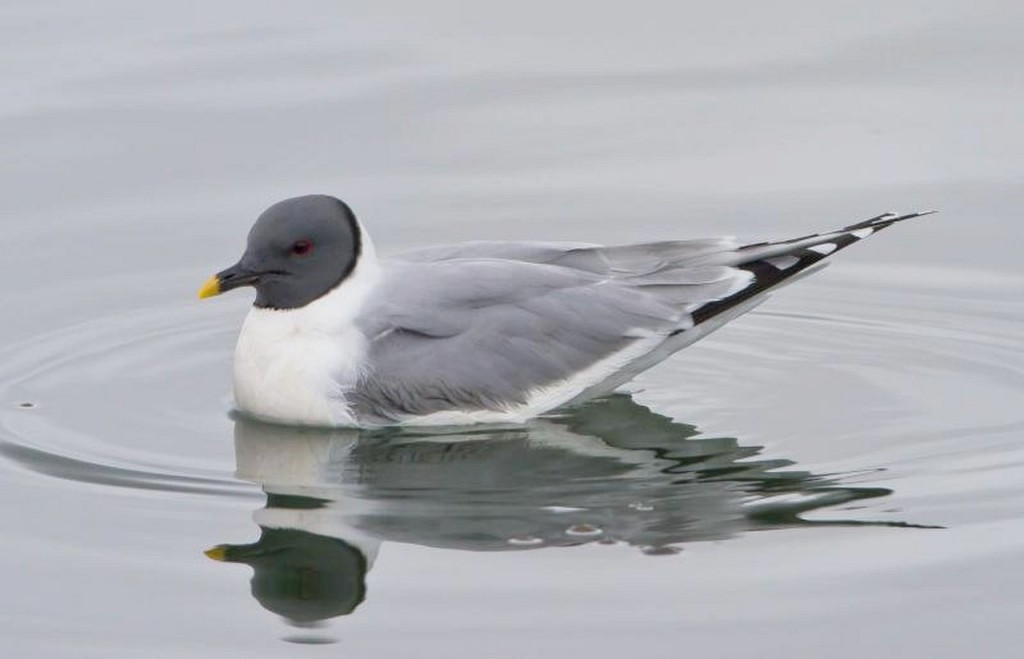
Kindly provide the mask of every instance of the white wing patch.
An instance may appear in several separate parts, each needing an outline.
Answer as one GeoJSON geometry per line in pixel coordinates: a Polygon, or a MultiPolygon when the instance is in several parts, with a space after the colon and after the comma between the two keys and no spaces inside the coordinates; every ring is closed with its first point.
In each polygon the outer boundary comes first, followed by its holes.
{"type": "Polygon", "coordinates": [[[832,253],[837,249],[837,245],[833,243],[824,243],[812,246],[807,248],[811,251],[815,252],[824,256],[832,253]]]}
{"type": "Polygon", "coordinates": [[[774,267],[780,270],[785,270],[798,264],[799,262],[799,258],[791,255],[782,256],[765,259],[765,261],[774,267]]]}

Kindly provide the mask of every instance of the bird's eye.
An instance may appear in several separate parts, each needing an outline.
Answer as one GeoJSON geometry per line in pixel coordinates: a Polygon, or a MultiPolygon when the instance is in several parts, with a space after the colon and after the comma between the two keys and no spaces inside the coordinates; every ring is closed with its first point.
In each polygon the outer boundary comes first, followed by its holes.
{"type": "Polygon", "coordinates": [[[306,239],[297,241],[293,244],[291,249],[292,253],[298,256],[305,256],[311,253],[313,249],[313,245],[312,241],[306,239]]]}

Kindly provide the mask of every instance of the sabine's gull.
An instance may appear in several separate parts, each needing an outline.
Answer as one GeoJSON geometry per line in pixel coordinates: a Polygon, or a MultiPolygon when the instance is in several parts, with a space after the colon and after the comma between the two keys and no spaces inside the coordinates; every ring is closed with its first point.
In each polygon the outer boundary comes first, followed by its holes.
{"type": "Polygon", "coordinates": [[[287,424],[323,426],[437,425],[522,421],[551,410],[605,394],[760,303],[771,289],[816,265],[828,255],[897,222],[926,214],[886,214],[836,230],[782,241],[740,245],[730,238],[679,240],[612,246],[578,243],[483,241],[421,248],[386,259],[378,258],[367,233],[345,202],[324,194],[282,200],[262,213],[249,233],[245,252],[238,263],[210,278],[198,292],[201,299],[246,285],[256,288],[256,298],[241,330],[234,357],[234,394],[238,410],[257,418],[287,424]]]}

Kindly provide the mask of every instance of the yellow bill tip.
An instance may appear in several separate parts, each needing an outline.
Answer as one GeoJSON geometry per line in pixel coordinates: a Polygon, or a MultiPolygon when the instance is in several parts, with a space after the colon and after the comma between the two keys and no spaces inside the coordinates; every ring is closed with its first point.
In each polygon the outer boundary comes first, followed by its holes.
{"type": "Polygon", "coordinates": [[[208,279],[207,279],[199,290],[198,295],[199,299],[204,299],[218,295],[221,293],[220,282],[216,276],[212,276],[208,279]]]}
{"type": "Polygon", "coordinates": [[[222,545],[218,545],[208,549],[203,552],[210,559],[218,561],[226,561],[226,548],[222,545]]]}

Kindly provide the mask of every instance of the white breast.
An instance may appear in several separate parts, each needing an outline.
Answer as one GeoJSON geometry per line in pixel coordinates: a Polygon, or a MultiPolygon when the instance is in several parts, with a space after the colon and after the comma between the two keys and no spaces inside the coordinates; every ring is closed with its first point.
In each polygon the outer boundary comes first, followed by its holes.
{"type": "Polygon", "coordinates": [[[327,294],[302,308],[283,310],[252,308],[246,318],[236,348],[234,364],[234,394],[237,407],[242,411],[262,419],[291,424],[334,426],[357,425],[344,396],[355,385],[365,363],[367,340],[353,322],[379,278],[379,268],[371,247],[365,246],[357,268],[344,282],[327,294]]]}

